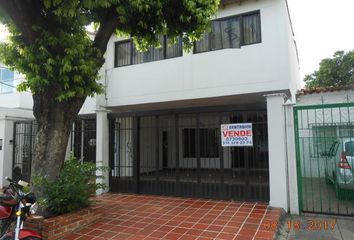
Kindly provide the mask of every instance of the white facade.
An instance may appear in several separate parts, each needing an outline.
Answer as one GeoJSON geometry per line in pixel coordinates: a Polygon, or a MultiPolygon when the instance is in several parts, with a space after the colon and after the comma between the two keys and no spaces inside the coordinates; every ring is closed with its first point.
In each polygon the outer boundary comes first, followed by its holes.
{"type": "MultiPolygon", "coordinates": [[[[115,43],[123,39],[112,36],[107,46],[105,83],[107,88],[106,96],[107,102],[107,108],[115,112],[127,112],[194,107],[229,105],[239,105],[242,110],[253,107],[267,109],[268,115],[269,166],[270,184],[270,206],[280,207],[298,214],[297,195],[289,194],[289,188],[297,191],[296,180],[296,174],[288,171],[288,166],[295,166],[295,151],[293,145],[289,146],[293,140],[287,134],[291,136],[292,132],[287,128],[293,126],[291,115],[292,107],[285,104],[286,101],[295,103],[295,94],[300,85],[299,81],[298,62],[291,24],[287,9],[286,0],[270,0],[254,1],[250,0],[227,5],[219,10],[215,17],[217,19],[256,11],[260,11],[261,25],[261,42],[256,44],[195,54],[183,52],[183,56],[164,60],[127,66],[115,67],[115,43]]],[[[216,165],[220,162],[214,159],[216,165]]],[[[145,147],[150,148],[148,143],[145,147]]]]}
{"type": "MultiPolygon", "coordinates": [[[[256,44],[241,46],[241,48],[231,48],[194,54],[183,52],[183,56],[152,62],[120,67],[115,67],[115,42],[120,40],[116,36],[112,36],[107,46],[106,61],[101,73],[101,83],[106,87],[106,94],[93,98],[88,98],[80,112],[81,115],[96,114],[97,120],[97,148],[96,161],[98,166],[107,165],[109,161],[108,138],[109,132],[108,127],[107,112],[115,113],[173,109],[180,108],[235,105],[242,109],[262,109],[267,111],[268,115],[269,144],[270,206],[280,207],[296,213],[297,205],[296,198],[289,194],[289,185],[292,190],[292,184],[296,183],[293,178],[293,174],[288,172],[288,165],[292,167],[295,160],[293,149],[285,142],[291,142],[287,136],[286,128],[293,125],[287,116],[289,107],[285,105],[285,101],[295,102],[295,94],[299,86],[299,78],[297,54],[287,5],[285,0],[250,0],[246,1],[235,1],[220,8],[215,17],[217,19],[256,11],[260,12],[261,32],[261,42],[256,44]]],[[[11,108],[32,107],[32,102],[26,97],[11,102],[11,108]]],[[[125,161],[132,162],[130,150],[124,145],[123,150],[128,157],[125,161]]],[[[10,100],[0,94],[0,106],[5,103],[10,105],[10,100]]],[[[224,157],[224,165],[230,164],[229,158],[224,157]]],[[[220,161],[215,160],[216,168],[220,161]]],[[[133,172],[124,172],[129,176],[133,172]]]]}
{"type": "Polygon", "coordinates": [[[299,76],[295,45],[292,38],[292,32],[285,0],[267,0],[265,1],[245,1],[240,4],[227,5],[217,13],[216,18],[220,18],[260,10],[262,41],[258,44],[243,46],[239,49],[226,49],[196,54],[186,53],[181,57],[136,65],[114,68],[114,42],[119,40],[113,36],[108,45],[106,57],[107,107],[114,107],[150,103],[154,103],[193,99],[208,98],[265,92],[272,92],[279,91],[293,95],[297,89],[299,76]]]}

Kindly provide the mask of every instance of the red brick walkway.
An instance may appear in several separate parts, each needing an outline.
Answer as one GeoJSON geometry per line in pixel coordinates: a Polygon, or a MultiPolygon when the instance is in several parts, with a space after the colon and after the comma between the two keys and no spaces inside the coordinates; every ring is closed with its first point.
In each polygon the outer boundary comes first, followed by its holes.
{"type": "Polygon", "coordinates": [[[276,224],[281,215],[281,210],[272,208],[262,203],[256,203],[225,201],[220,201],[201,199],[180,198],[156,196],[121,194],[105,194],[99,198],[105,209],[105,215],[102,220],[82,229],[76,233],[69,236],[67,240],[86,240],[90,239],[99,240],[113,239],[136,240],[134,239],[154,240],[161,239],[182,240],[199,239],[197,240],[218,239],[238,239],[242,240],[253,239],[273,239],[277,228],[276,224]]]}

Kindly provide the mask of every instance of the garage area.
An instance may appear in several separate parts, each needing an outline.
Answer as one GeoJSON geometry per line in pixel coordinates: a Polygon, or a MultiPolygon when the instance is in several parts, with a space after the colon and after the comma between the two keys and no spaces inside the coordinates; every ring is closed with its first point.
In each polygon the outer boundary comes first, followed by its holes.
{"type": "Polygon", "coordinates": [[[111,168],[110,181],[110,190],[114,192],[124,192],[161,195],[218,199],[269,202],[269,174],[268,151],[267,117],[266,110],[249,111],[231,110],[226,111],[220,108],[216,111],[200,110],[183,110],[168,112],[137,113],[133,115],[115,114],[110,114],[110,164],[111,168]],[[233,147],[221,147],[221,125],[230,123],[252,123],[253,129],[253,146],[233,147]]]}
{"type": "Polygon", "coordinates": [[[298,106],[294,108],[297,164],[298,182],[300,210],[304,212],[340,215],[354,216],[354,174],[353,169],[354,165],[354,103],[329,104],[298,106]]]}

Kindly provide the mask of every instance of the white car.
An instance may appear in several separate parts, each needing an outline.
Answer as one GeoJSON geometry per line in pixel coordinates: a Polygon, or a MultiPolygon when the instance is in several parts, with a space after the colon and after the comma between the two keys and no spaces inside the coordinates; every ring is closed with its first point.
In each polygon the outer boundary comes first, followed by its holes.
{"type": "Polygon", "coordinates": [[[335,188],[336,194],[338,199],[343,199],[345,195],[345,190],[354,190],[354,139],[341,139],[341,141],[337,141],[333,143],[328,153],[323,154],[324,157],[326,157],[326,167],[325,173],[327,182],[332,182],[335,188]],[[342,150],[340,154],[337,154],[338,148],[341,145],[340,149],[342,150]]]}

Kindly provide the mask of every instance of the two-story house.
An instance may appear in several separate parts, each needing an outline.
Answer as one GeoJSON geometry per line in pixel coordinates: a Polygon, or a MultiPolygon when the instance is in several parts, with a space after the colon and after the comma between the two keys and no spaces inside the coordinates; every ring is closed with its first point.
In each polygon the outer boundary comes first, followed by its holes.
{"type": "Polygon", "coordinates": [[[295,94],[299,86],[298,61],[291,23],[286,0],[223,0],[211,26],[211,31],[206,33],[202,39],[194,44],[193,52],[184,51],[181,41],[171,44],[165,36],[160,36],[162,48],[151,48],[146,52],[137,51],[131,39],[112,36],[107,47],[106,62],[102,70],[102,82],[106,90],[105,94],[92,99],[88,99],[80,112],[81,116],[96,118],[96,138],[81,138],[81,147],[86,144],[96,148],[96,165],[109,165],[111,169],[109,176],[109,186],[111,191],[180,196],[269,202],[270,206],[297,209],[296,197],[289,196],[289,182],[294,183],[288,176],[293,176],[288,170],[288,159],[292,157],[293,151],[288,147],[289,135],[285,128],[288,118],[285,104],[295,103],[295,94]]]}
{"type": "Polygon", "coordinates": [[[270,206],[289,208],[287,161],[288,156],[285,111],[283,106],[286,101],[294,102],[296,90],[299,86],[298,63],[292,28],[286,0],[234,1],[223,1],[212,23],[211,32],[207,32],[201,40],[195,43],[193,52],[184,52],[181,41],[171,45],[166,37],[161,36],[161,48],[151,48],[146,52],[138,52],[131,39],[111,37],[107,49],[104,82],[107,90],[101,105],[104,110],[97,113],[97,147],[102,148],[97,159],[108,160],[112,169],[110,176],[110,191],[197,197],[259,201],[269,202],[270,206]],[[242,142],[251,139],[233,130],[251,127],[253,143],[242,142]],[[103,156],[107,150],[109,155],[103,156]],[[109,124],[105,121],[108,116],[109,124]]]}

